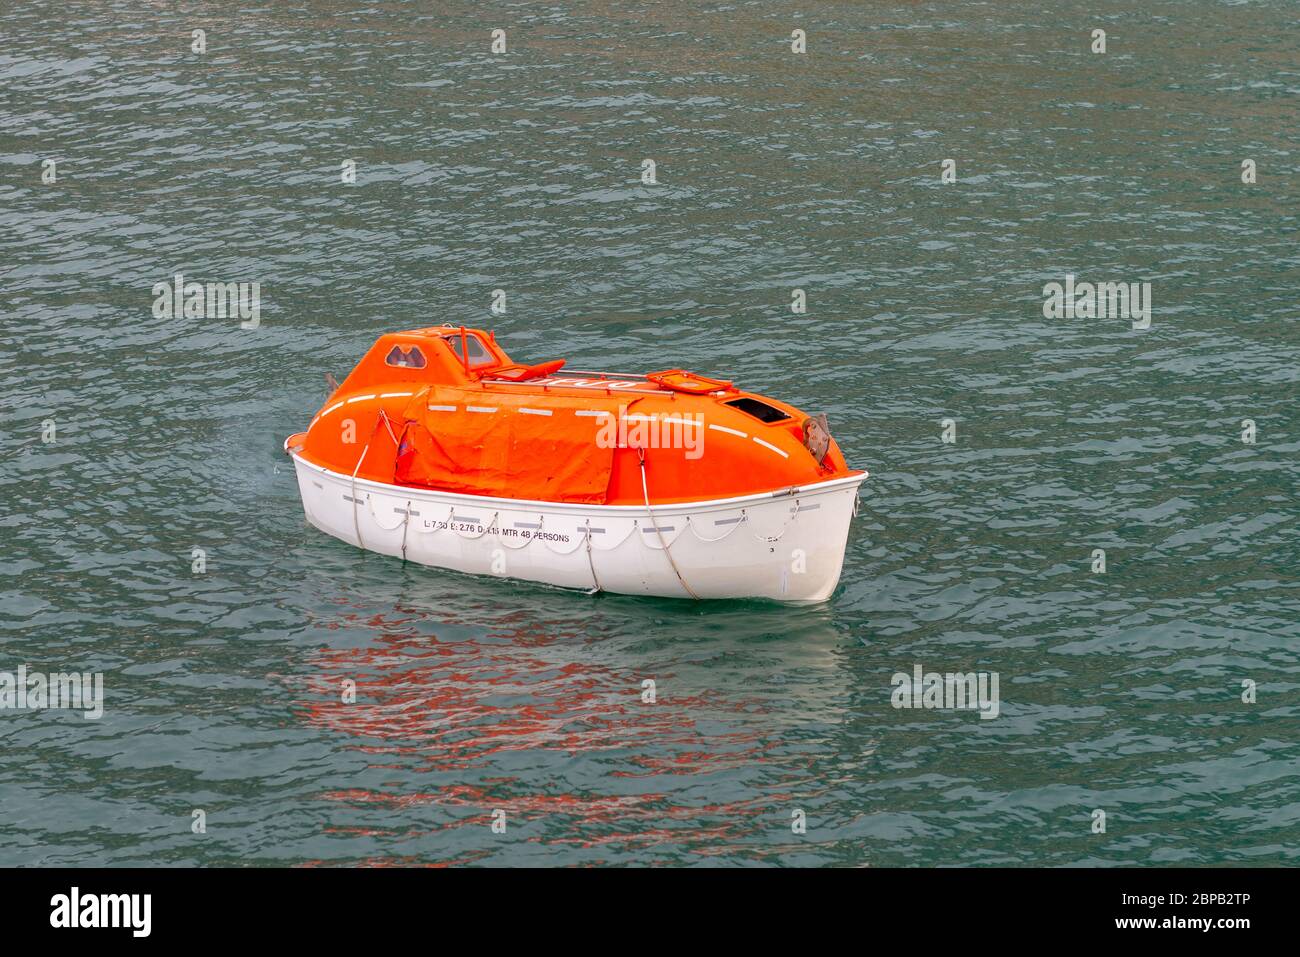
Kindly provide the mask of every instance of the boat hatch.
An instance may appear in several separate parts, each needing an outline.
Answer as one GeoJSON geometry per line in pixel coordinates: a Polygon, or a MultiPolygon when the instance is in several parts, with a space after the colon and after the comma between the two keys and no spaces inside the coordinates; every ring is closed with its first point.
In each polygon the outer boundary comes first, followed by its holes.
{"type": "MultiPolygon", "coordinates": [[[[486,347],[477,334],[467,332],[464,337],[469,361],[468,364],[470,368],[495,364],[498,360],[486,347]]],[[[457,333],[443,337],[459,360],[464,361],[462,350],[461,335],[457,333]]]]}
{"type": "Polygon", "coordinates": [[[820,466],[824,466],[831,439],[827,417],[825,413],[820,413],[806,419],[803,424],[803,443],[820,466]]]}
{"type": "Polygon", "coordinates": [[[779,422],[791,418],[788,414],[773,406],[751,397],[743,397],[728,401],[724,404],[735,408],[768,424],[779,422]]]}
{"type": "Polygon", "coordinates": [[[646,373],[645,379],[655,383],[666,389],[677,392],[701,395],[713,392],[727,391],[732,387],[732,383],[690,373],[680,369],[646,373]]]}

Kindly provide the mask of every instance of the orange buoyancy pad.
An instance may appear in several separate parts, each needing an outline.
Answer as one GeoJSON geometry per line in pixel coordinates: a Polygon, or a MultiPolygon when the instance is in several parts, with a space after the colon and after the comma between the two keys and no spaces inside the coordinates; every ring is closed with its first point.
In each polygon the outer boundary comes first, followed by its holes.
{"type": "Polygon", "coordinates": [[[460,493],[517,499],[596,504],[607,501],[614,449],[602,446],[599,438],[606,415],[618,415],[617,398],[547,396],[543,407],[534,396],[436,386],[428,392],[427,402],[409,407],[395,465],[395,482],[460,493]]]}

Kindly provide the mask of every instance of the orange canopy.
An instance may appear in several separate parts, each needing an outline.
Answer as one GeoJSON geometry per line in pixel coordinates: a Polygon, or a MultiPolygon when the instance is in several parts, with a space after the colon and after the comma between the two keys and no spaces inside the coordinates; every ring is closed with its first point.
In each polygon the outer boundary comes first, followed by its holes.
{"type": "Polygon", "coordinates": [[[397,451],[394,477],[397,483],[429,487],[459,493],[563,502],[603,504],[607,499],[614,449],[597,441],[605,418],[599,412],[618,415],[619,400],[585,396],[574,398],[547,396],[544,408],[534,396],[483,393],[451,387],[434,388],[410,403],[397,451]]]}
{"type": "Polygon", "coordinates": [[[481,330],[431,327],[381,336],[293,443],[305,460],[340,474],[375,482],[526,501],[619,506],[718,499],[784,489],[852,473],[832,439],[824,456],[812,453],[806,441],[808,416],[791,405],[739,390],[727,382],[673,369],[642,375],[583,372],[556,375],[561,359],[526,367],[513,362],[491,335],[481,330]]]}

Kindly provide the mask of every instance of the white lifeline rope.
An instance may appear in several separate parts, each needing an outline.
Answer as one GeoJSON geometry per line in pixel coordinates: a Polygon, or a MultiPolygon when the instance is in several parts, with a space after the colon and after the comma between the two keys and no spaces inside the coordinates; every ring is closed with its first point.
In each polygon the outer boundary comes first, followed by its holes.
{"type": "Polygon", "coordinates": [[[671,566],[680,582],[693,599],[700,600],[699,595],[694,592],[687,583],[678,568],[660,529],[652,513],[649,501],[646,478],[644,449],[637,447],[639,459],[645,504],[650,519],[653,523],[661,544],[662,549],[668,558],[671,566]]]}
{"type": "Polygon", "coordinates": [[[594,562],[592,554],[592,545],[590,519],[589,517],[585,522],[586,532],[586,551],[589,562],[589,566],[592,574],[594,586],[593,593],[598,592],[602,590],[594,566],[594,562]]]}
{"type": "Polygon", "coordinates": [[[351,476],[351,498],[354,520],[354,528],[359,547],[365,547],[361,536],[357,509],[356,486],[356,478],[369,450],[370,443],[378,429],[381,420],[385,423],[390,435],[394,435],[391,428],[388,424],[388,418],[385,411],[381,407],[371,434],[355,467],[351,476]]]}
{"type": "Polygon", "coordinates": [[[721,535],[715,538],[708,538],[700,534],[697,528],[700,522],[688,522],[688,526],[698,541],[709,543],[719,542],[733,534],[740,526],[747,523],[747,517],[746,510],[742,509],[742,513],[740,518],[733,521],[729,524],[728,530],[721,535]]]}
{"type": "Polygon", "coordinates": [[[401,548],[403,561],[407,560],[406,554],[407,546],[407,537],[411,508],[411,500],[407,500],[403,524],[403,531],[402,544],[401,548]]]}
{"type": "Polygon", "coordinates": [[[490,522],[486,525],[479,521],[471,522],[465,519],[465,524],[475,524],[479,525],[481,530],[476,535],[468,536],[463,534],[455,528],[455,510],[453,505],[447,521],[448,528],[457,536],[465,540],[477,540],[485,536],[492,528],[497,527],[499,515],[499,511],[495,512],[490,522]]]}
{"type": "Polygon", "coordinates": [[[381,408],[379,414],[383,420],[386,428],[396,448],[399,444],[399,441],[393,431],[391,423],[387,415],[385,410],[381,408]]]}
{"type": "MultiPolygon", "coordinates": [[[[356,486],[356,479],[360,468],[363,463],[369,448],[370,440],[368,440],[362,454],[359,458],[351,477],[351,493],[350,497],[352,504],[354,520],[354,528],[357,539],[358,547],[365,548],[359,528],[359,522],[357,509],[356,486]]],[[[378,419],[376,422],[376,430],[378,425],[378,419]]]]}

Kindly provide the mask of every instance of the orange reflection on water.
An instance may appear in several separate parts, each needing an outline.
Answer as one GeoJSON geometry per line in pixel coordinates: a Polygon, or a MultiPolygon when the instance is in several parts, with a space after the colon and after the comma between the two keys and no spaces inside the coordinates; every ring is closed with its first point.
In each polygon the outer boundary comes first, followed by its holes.
{"type": "MultiPolygon", "coordinates": [[[[318,649],[298,707],[310,725],[356,739],[352,747],[376,759],[369,767],[422,772],[458,772],[458,784],[398,793],[362,788],[333,789],[322,797],[356,808],[383,808],[399,812],[430,805],[474,810],[441,827],[424,827],[428,833],[467,826],[486,828],[493,810],[503,809],[511,822],[566,819],[554,841],[588,847],[610,844],[715,844],[750,832],[763,809],[748,801],[701,804],[676,801],[672,793],[690,789],[678,779],[658,789],[653,779],[703,775],[760,763],[768,746],[753,719],[765,709],[760,702],[678,687],[652,704],[642,702],[642,675],[613,663],[603,646],[576,635],[559,637],[533,625],[456,641],[412,634],[409,619],[394,626],[374,617],[366,623],[377,636],[368,647],[318,649]],[[619,794],[602,793],[613,780],[639,781],[653,789],[619,794]],[[535,753],[535,763],[500,762],[507,753],[535,753]],[[344,680],[356,681],[356,703],[341,701],[344,680]],[[574,766],[570,758],[602,754],[601,765],[574,766]],[[561,777],[556,765],[579,769],[561,777]],[[697,725],[707,719],[708,733],[697,725]]],[[[383,836],[385,830],[358,828],[334,833],[383,836]]],[[[674,678],[671,672],[652,675],[662,688],[674,678]]]]}

